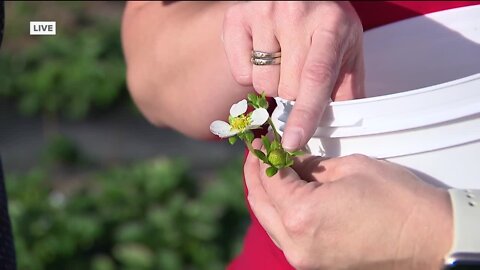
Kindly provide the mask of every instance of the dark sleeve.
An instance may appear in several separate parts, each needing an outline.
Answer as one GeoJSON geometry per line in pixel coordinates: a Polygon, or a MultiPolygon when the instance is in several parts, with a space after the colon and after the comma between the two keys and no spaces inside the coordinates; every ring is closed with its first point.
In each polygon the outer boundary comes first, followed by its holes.
{"type": "Polygon", "coordinates": [[[16,265],[14,247],[12,234],[10,221],[8,213],[7,199],[3,173],[0,159],[0,270],[11,270],[16,269],[16,265]]]}
{"type": "Polygon", "coordinates": [[[2,43],[3,38],[4,26],[4,1],[2,0],[0,0],[0,48],[2,43]]]}
{"type": "MultiPolygon", "coordinates": [[[[8,211],[7,199],[2,166],[0,158],[0,270],[12,270],[16,269],[15,251],[13,241],[11,226],[8,211]]],[[[4,1],[0,0],[0,46],[3,37],[4,21],[4,1]]]]}

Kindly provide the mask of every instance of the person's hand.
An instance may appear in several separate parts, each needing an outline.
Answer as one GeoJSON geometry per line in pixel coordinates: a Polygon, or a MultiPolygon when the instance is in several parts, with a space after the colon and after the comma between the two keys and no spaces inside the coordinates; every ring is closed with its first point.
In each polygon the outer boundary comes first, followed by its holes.
{"type": "Polygon", "coordinates": [[[330,99],[345,100],[363,96],[364,88],[364,70],[362,40],[363,31],[361,23],[353,7],[347,2],[319,2],[315,1],[293,2],[274,1],[260,2],[248,1],[234,5],[227,10],[224,21],[223,37],[224,45],[232,73],[237,82],[243,85],[252,85],[256,91],[274,97],[278,96],[296,102],[287,122],[282,143],[287,150],[295,150],[305,145],[313,134],[330,99]],[[251,50],[270,52],[281,52],[281,65],[254,66],[250,61],[251,50]]]}
{"type": "MultiPolygon", "coordinates": [[[[248,155],[244,170],[250,206],[261,224],[292,265],[299,269],[440,269],[443,257],[449,250],[453,237],[451,205],[447,191],[430,185],[419,179],[405,168],[389,162],[376,160],[362,155],[353,155],[339,158],[323,159],[316,157],[305,157],[292,168],[283,169],[272,178],[265,176],[265,165],[261,164],[254,155],[248,155]]],[[[258,139],[254,141],[254,148],[259,148],[260,143],[258,139]]]]}

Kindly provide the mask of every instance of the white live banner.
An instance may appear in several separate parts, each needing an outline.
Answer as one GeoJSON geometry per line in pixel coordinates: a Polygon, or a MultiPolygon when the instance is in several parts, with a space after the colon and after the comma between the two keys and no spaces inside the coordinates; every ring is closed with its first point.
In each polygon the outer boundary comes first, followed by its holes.
{"type": "Polygon", "coordinates": [[[30,21],[30,35],[56,35],[56,22],[54,21],[30,21]]]}

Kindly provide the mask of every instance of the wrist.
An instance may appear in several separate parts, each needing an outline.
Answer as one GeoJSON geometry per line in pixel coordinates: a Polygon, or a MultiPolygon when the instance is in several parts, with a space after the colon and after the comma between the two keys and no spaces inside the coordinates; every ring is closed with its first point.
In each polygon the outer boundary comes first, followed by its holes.
{"type": "Polygon", "coordinates": [[[445,189],[435,188],[431,195],[425,198],[425,203],[419,218],[421,222],[419,224],[422,234],[417,234],[417,240],[418,240],[414,254],[412,269],[428,269],[437,270],[443,268],[444,259],[453,245],[453,212],[449,192],[445,189]]]}
{"type": "Polygon", "coordinates": [[[442,269],[444,258],[451,248],[453,240],[453,213],[449,195],[447,190],[434,187],[427,185],[422,185],[417,188],[414,196],[415,200],[410,202],[412,209],[401,229],[398,240],[395,244],[397,249],[393,267],[390,269],[431,270],[437,270],[442,269]]]}

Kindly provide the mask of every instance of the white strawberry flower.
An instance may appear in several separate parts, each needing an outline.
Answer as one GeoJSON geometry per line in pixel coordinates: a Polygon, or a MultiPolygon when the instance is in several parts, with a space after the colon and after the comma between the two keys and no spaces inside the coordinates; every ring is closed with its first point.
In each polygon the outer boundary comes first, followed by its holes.
{"type": "Polygon", "coordinates": [[[266,109],[262,108],[258,108],[249,114],[245,115],[248,105],[247,100],[244,99],[239,102],[231,106],[230,112],[229,123],[219,120],[212,122],[210,126],[210,131],[221,138],[225,138],[233,136],[237,134],[245,132],[245,131],[258,128],[264,124],[268,119],[269,115],[266,109]]]}

